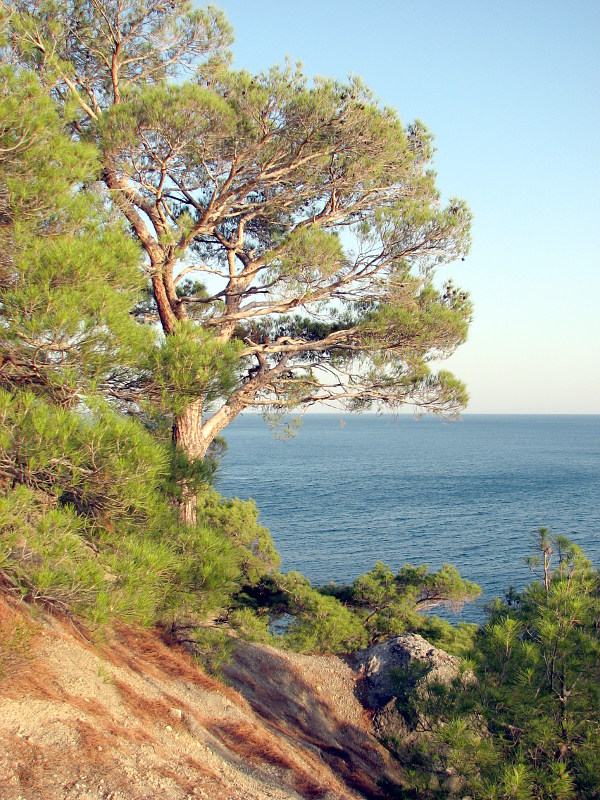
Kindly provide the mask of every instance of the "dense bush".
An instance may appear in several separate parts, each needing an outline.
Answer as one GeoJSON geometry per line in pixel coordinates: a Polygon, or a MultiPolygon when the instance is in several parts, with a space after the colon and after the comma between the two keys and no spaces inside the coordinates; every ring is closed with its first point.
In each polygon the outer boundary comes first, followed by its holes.
{"type": "Polygon", "coordinates": [[[325,594],[336,597],[362,620],[371,643],[390,635],[398,635],[408,630],[420,630],[427,629],[431,638],[439,641],[444,630],[448,640],[449,629],[440,622],[432,623],[423,613],[439,605],[458,607],[480,595],[481,591],[476,584],[461,578],[456,568],[446,564],[438,572],[430,572],[427,564],[417,567],[406,564],[395,574],[383,562],[378,562],[373,569],[356,579],[351,586],[331,586],[320,589],[325,594]]]}
{"type": "MultiPolygon", "coordinates": [[[[477,626],[463,624],[456,627],[445,621],[421,614],[428,607],[442,603],[456,605],[471,599],[480,593],[479,587],[462,579],[454,568],[446,565],[438,572],[430,573],[427,566],[416,568],[406,565],[395,576],[385,564],[379,563],[371,571],[361,576],[351,585],[332,585],[324,587],[312,587],[307,579],[295,571],[282,576],[274,571],[263,575],[257,582],[247,584],[236,596],[234,608],[254,611],[263,626],[268,623],[277,643],[282,646],[305,651],[337,652],[358,650],[387,636],[416,630],[438,645],[461,655],[469,651],[477,626]]],[[[238,618],[229,614],[231,620],[238,618]]]]}
{"type": "Polygon", "coordinates": [[[576,546],[560,536],[554,537],[540,528],[536,555],[528,560],[533,568],[539,568],[541,580],[533,582],[521,595],[511,591],[488,610],[488,619],[475,636],[469,656],[476,680],[466,685],[462,681],[451,687],[439,686],[425,698],[412,698],[420,719],[430,720],[423,735],[409,742],[404,738],[389,742],[397,755],[411,770],[422,798],[447,797],[442,776],[454,775],[462,793],[475,798],[496,798],[520,800],[592,800],[600,795],[600,576],[576,546]]]}
{"type": "Polygon", "coordinates": [[[224,501],[208,486],[203,508],[211,510],[193,526],[182,525],[163,487],[169,465],[168,454],[139,424],[107,410],[84,415],[48,404],[37,397],[20,393],[15,398],[0,394],[3,425],[0,437],[0,529],[0,570],[5,583],[25,597],[98,621],[117,615],[145,623],[207,613],[211,609],[226,607],[242,579],[246,580],[251,566],[254,574],[274,568],[276,557],[267,531],[256,524],[257,510],[238,501],[224,501]],[[248,547],[257,538],[263,547],[257,556],[248,547]],[[244,521],[244,535],[239,534],[234,520],[244,521]]]}

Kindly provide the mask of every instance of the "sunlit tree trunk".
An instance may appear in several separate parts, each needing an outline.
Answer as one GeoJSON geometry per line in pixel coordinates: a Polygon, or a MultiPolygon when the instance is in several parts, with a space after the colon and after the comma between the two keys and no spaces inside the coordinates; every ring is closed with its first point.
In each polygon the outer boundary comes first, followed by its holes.
{"type": "MultiPolygon", "coordinates": [[[[177,446],[181,447],[190,460],[202,459],[206,454],[209,444],[202,432],[202,418],[203,398],[191,402],[174,421],[172,435],[173,443],[177,446]]],[[[187,524],[194,524],[196,520],[197,494],[184,482],[181,488],[180,513],[181,520],[187,524]]]]}
{"type": "MultiPolygon", "coordinates": [[[[201,460],[205,458],[211,444],[223,429],[233,421],[244,407],[242,401],[223,405],[207,420],[203,422],[202,413],[204,402],[202,397],[189,404],[179,416],[174,420],[172,435],[173,443],[182,448],[189,460],[201,460]]],[[[188,491],[185,482],[182,488],[182,495],[180,503],[180,519],[187,524],[196,524],[197,495],[192,491],[188,491]]]]}

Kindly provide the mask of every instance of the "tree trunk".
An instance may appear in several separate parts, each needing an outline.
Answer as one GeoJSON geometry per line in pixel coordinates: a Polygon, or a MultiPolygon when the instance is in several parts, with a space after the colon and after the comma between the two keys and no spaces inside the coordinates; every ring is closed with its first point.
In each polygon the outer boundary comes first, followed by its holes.
{"type": "MultiPolygon", "coordinates": [[[[189,459],[193,460],[205,458],[210,442],[203,433],[202,426],[202,419],[203,399],[199,398],[191,403],[174,422],[172,435],[173,443],[183,449],[189,459]]],[[[183,481],[180,505],[180,520],[189,525],[195,524],[196,520],[197,498],[196,494],[183,481]]]]}
{"type": "MultiPolygon", "coordinates": [[[[244,403],[239,401],[222,405],[208,420],[203,423],[202,414],[204,399],[199,398],[190,404],[174,422],[172,435],[173,443],[183,449],[189,459],[196,460],[204,458],[212,442],[225,427],[233,421],[244,407],[244,403]]],[[[187,524],[196,524],[197,496],[191,491],[186,491],[185,482],[182,488],[182,497],[180,503],[180,519],[187,524]]]]}
{"type": "Polygon", "coordinates": [[[202,430],[202,420],[203,398],[198,398],[185,408],[181,415],[177,417],[174,423],[172,436],[174,444],[180,446],[186,453],[190,459],[194,459],[203,458],[210,443],[205,441],[205,437],[202,430]]]}

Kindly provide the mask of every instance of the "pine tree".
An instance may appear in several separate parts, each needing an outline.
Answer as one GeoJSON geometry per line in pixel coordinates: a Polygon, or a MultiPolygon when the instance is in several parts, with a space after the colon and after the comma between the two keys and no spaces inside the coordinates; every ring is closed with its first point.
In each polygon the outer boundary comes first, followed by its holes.
{"type": "Polygon", "coordinates": [[[506,800],[591,800],[600,797],[598,778],[600,767],[600,633],[598,623],[600,611],[600,576],[576,545],[544,528],[536,533],[536,551],[527,561],[540,577],[519,594],[511,590],[505,602],[498,600],[488,610],[488,618],[475,637],[470,653],[471,680],[459,682],[453,687],[443,687],[417,710],[433,720],[429,737],[415,751],[417,769],[426,771],[421,797],[445,796],[428,791],[429,772],[433,766],[442,777],[448,769],[461,776],[462,792],[474,798],[499,798],[506,800]]]}
{"type": "MultiPolygon", "coordinates": [[[[195,12],[187,1],[73,0],[58,5],[47,0],[14,0],[8,29],[10,58],[35,68],[62,107],[71,111],[74,135],[98,146],[106,195],[122,214],[143,249],[151,293],[137,311],[145,320],[159,322],[165,337],[158,358],[156,394],[166,399],[173,421],[173,439],[191,459],[203,459],[216,436],[246,407],[279,413],[329,401],[353,410],[374,406],[395,408],[407,401],[428,410],[454,414],[466,401],[465,387],[448,372],[431,373],[428,362],[449,355],[465,339],[472,308],[466,294],[449,284],[439,291],[432,282],[435,266],[462,256],[468,251],[470,214],[464,202],[453,199],[444,209],[431,167],[432,137],[420,122],[405,127],[395,112],[380,105],[360,81],[307,80],[300,70],[289,65],[255,76],[226,69],[230,31],[222,15],[212,8],[195,12]]],[[[190,493],[182,514],[191,521],[196,510],[190,493]]]]}

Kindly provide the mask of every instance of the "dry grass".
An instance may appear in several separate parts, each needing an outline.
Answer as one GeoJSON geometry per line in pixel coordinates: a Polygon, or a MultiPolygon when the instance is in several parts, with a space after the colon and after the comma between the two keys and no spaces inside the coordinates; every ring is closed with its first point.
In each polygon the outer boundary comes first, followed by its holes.
{"type": "Polygon", "coordinates": [[[149,630],[137,629],[127,626],[118,626],[115,630],[110,642],[102,648],[104,657],[116,666],[126,666],[138,674],[159,679],[167,678],[186,681],[209,692],[215,692],[226,698],[243,710],[248,710],[249,706],[240,693],[209,677],[193,660],[187,650],[169,638],[168,634],[161,630],[149,630]]]}
{"type": "Polygon", "coordinates": [[[31,618],[9,600],[0,596],[0,696],[18,700],[25,696],[60,701],[65,698],[65,693],[57,683],[55,677],[39,654],[40,642],[39,638],[40,628],[31,618]]]}
{"type": "Polygon", "coordinates": [[[161,777],[166,778],[174,783],[188,795],[192,794],[195,788],[196,783],[187,777],[178,773],[170,767],[165,765],[161,765],[156,768],[156,771],[161,777]]]}
{"type": "Polygon", "coordinates": [[[34,658],[34,640],[37,629],[30,618],[24,615],[16,602],[9,597],[0,595],[0,678],[4,681],[13,677],[24,669],[29,661],[34,658]]]}
{"type": "Polygon", "coordinates": [[[110,741],[105,732],[101,732],[93,725],[79,718],[74,721],[73,726],[78,734],[79,744],[77,750],[82,759],[81,763],[85,763],[87,769],[90,764],[96,767],[106,768],[109,764],[114,763],[114,741],[110,741]]]}
{"type": "Polygon", "coordinates": [[[233,722],[225,721],[216,722],[209,726],[209,730],[223,742],[233,752],[247,761],[256,763],[265,762],[287,769],[292,769],[296,766],[294,760],[282,748],[272,736],[243,720],[233,722]]]}
{"type": "Polygon", "coordinates": [[[18,782],[19,789],[25,791],[27,797],[44,797],[40,789],[51,775],[51,769],[48,761],[48,757],[43,748],[30,743],[26,743],[22,741],[11,741],[10,754],[13,766],[14,774],[18,782]]]}
{"type": "Polygon", "coordinates": [[[161,698],[148,698],[133,690],[128,684],[121,680],[114,678],[113,683],[119,694],[123,703],[132,713],[138,720],[146,724],[156,724],[158,721],[166,723],[169,719],[170,706],[161,698]]]}
{"type": "Polygon", "coordinates": [[[299,763],[292,750],[287,744],[275,737],[264,729],[242,720],[233,722],[219,722],[210,726],[210,731],[222,741],[231,752],[236,754],[246,762],[258,765],[265,763],[273,765],[291,773],[291,785],[302,796],[306,798],[318,798],[323,797],[330,791],[330,781],[325,782],[315,779],[316,772],[312,775],[303,767],[299,763]]]}
{"type": "Polygon", "coordinates": [[[195,772],[199,776],[218,779],[218,775],[215,771],[209,768],[201,761],[191,756],[186,755],[183,759],[183,763],[195,772]]]}
{"type": "MultiPolygon", "coordinates": [[[[65,699],[73,707],[93,717],[95,721],[104,732],[108,742],[113,749],[118,750],[120,742],[125,741],[134,745],[140,745],[156,742],[155,738],[146,727],[128,727],[117,721],[106,706],[99,701],[70,694],[66,694],[65,699]]],[[[148,720],[142,718],[142,723],[148,720]]]]}

